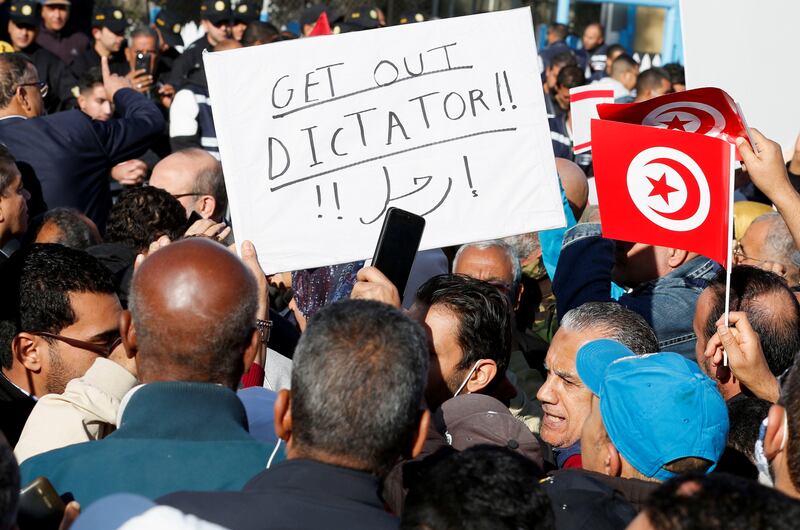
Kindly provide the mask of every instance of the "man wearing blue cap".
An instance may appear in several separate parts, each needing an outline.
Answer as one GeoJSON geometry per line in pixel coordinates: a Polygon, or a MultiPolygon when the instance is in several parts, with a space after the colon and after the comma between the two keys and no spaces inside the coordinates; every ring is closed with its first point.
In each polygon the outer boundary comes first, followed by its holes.
{"type": "Polygon", "coordinates": [[[619,343],[605,338],[587,343],[577,353],[577,371],[583,382],[594,394],[590,415],[584,425],[581,438],[583,468],[611,478],[609,482],[635,505],[640,504],[655,486],[647,483],[658,483],[682,473],[713,470],[725,447],[729,425],[726,405],[714,382],[703,373],[697,364],[676,353],[660,353],[638,356],[619,343]]]}

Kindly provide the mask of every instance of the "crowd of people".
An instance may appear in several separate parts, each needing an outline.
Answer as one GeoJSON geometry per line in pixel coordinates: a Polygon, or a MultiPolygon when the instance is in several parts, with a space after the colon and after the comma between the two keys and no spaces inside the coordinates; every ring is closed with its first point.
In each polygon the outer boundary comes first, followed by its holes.
{"type": "MultiPolygon", "coordinates": [[[[164,6],[150,23],[132,22],[120,7],[104,7],[76,20],[69,0],[9,0],[5,52],[0,58],[0,529],[269,528],[541,529],[618,528],[669,530],[794,528],[800,507],[800,236],[800,142],[787,163],[778,145],[753,128],[754,147],[740,139],[735,213],[735,258],[728,292],[723,265],[687,250],[603,239],[597,206],[589,205],[590,154],[573,155],[569,89],[591,83],[613,90],[617,102],[639,102],[686,88],[679,64],[643,70],[622,45],[606,43],[602,24],[584,26],[578,50],[566,45],[567,26],[552,23],[540,54],[542,83],[568,227],[418,253],[405,292],[401,292],[376,268],[356,262],[265,276],[252,242],[234,240],[202,53],[307,37],[324,15],[331,33],[374,29],[388,24],[380,8],[366,6],[340,16],[321,4],[302,12],[299,36],[260,20],[261,3],[202,0],[198,15],[204,36],[188,44],[181,39],[183,20],[164,6]]],[[[423,13],[403,13],[395,23],[423,22],[423,13]]]]}

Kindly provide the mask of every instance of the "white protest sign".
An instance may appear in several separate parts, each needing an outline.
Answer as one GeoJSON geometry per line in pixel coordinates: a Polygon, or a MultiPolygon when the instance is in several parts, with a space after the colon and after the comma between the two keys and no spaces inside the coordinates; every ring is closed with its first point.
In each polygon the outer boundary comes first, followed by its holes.
{"type": "Polygon", "coordinates": [[[307,38],[209,54],[204,60],[236,239],[254,241],[266,273],[280,272],[371,258],[387,208],[394,206],[425,216],[426,224],[421,250],[563,226],[564,219],[541,87],[530,10],[522,9],[331,36],[307,38]]]}
{"type": "Polygon", "coordinates": [[[800,100],[797,96],[797,87],[800,82],[800,70],[797,66],[796,47],[797,22],[800,18],[800,2],[781,0],[764,0],[757,2],[746,0],[682,0],[680,6],[687,88],[710,86],[722,88],[742,107],[749,126],[757,128],[768,137],[780,143],[786,156],[791,156],[800,127],[800,100]]]}
{"type": "Polygon", "coordinates": [[[600,89],[595,85],[586,85],[570,89],[570,111],[572,116],[573,148],[575,154],[583,153],[591,150],[591,119],[599,119],[597,105],[605,103],[614,103],[614,89],[600,89]]]}

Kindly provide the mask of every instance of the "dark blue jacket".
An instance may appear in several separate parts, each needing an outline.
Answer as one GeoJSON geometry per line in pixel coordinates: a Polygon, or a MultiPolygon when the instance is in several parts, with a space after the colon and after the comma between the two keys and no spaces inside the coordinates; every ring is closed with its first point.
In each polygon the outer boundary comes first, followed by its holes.
{"type": "Polygon", "coordinates": [[[198,493],[185,492],[169,495],[157,501],[231,529],[241,530],[296,529],[367,529],[371,530],[396,529],[400,522],[384,510],[383,503],[379,496],[380,480],[371,474],[310,460],[296,459],[277,464],[252,479],[242,492],[198,493]]]}
{"type": "Polygon", "coordinates": [[[19,162],[31,166],[40,183],[47,208],[66,206],[77,208],[85,213],[103,230],[111,205],[111,197],[108,178],[111,168],[118,163],[140,156],[164,129],[164,118],[155,104],[132,89],[121,89],[113,96],[117,114],[122,117],[105,122],[94,121],[81,111],[73,110],[30,119],[12,116],[0,120],[0,142],[6,145],[19,162]]]}
{"type": "Polygon", "coordinates": [[[122,414],[121,426],[105,439],[76,444],[41,454],[26,460],[21,467],[22,484],[27,484],[39,476],[47,476],[59,494],[71,493],[84,507],[101,497],[115,493],[128,492],[151,498],[182,490],[239,490],[255,475],[264,469],[274,446],[258,442],[248,433],[245,409],[235,393],[229,389],[209,383],[164,382],[146,384],[134,392],[122,414]]]}
{"type": "MultiPolygon", "coordinates": [[[[694,361],[696,336],[693,330],[693,319],[697,300],[701,292],[718,274],[721,268],[716,262],[702,256],[698,256],[664,276],[640,285],[617,300],[623,306],[641,315],[652,327],[658,340],[660,350],[679,353],[694,361]]],[[[563,315],[568,311],[590,301],[608,302],[613,301],[611,297],[612,270],[615,263],[615,242],[601,237],[600,224],[578,224],[566,232],[553,283],[553,291],[556,297],[558,314],[563,315]]]]}

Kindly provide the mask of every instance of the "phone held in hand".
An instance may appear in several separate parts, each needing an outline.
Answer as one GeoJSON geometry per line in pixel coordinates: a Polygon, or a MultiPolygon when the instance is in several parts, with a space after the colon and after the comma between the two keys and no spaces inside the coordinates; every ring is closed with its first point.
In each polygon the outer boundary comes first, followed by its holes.
{"type": "Polygon", "coordinates": [[[137,52],[135,59],[135,70],[145,70],[147,74],[152,74],[151,69],[151,54],[147,52],[137,52]]]}
{"type": "Polygon", "coordinates": [[[57,530],[63,518],[65,510],[65,504],[46,477],[38,477],[20,491],[17,523],[20,530],[57,530]]]}
{"type": "Polygon", "coordinates": [[[425,219],[420,216],[398,208],[391,207],[387,211],[373,258],[372,265],[378,269],[394,284],[402,298],[423,233],[425,225],[425,219]]]}

